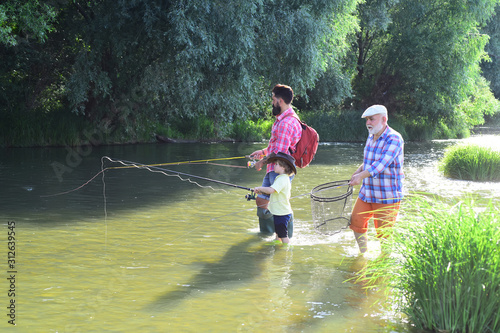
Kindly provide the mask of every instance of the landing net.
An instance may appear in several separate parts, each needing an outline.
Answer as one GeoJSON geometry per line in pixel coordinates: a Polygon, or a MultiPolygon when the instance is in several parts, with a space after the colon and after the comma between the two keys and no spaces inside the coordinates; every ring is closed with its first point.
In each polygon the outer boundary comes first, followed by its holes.
{"type": "Polygon", "coordinates": [[[310,192],[313,222],[316,230],[322,234],[331,235],[338,233],[349,226],[352,207],[352,199],[353,187],[349,185],[349,180],[325,183],[317,186],[310,192]]]}

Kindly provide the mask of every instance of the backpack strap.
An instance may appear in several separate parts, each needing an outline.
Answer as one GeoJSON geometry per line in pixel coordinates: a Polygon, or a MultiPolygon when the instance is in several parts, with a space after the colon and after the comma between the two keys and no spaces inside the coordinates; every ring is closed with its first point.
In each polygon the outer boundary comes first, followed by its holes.
{"type": "MultiPolygon", "coordinates": [[[[304,127],[303,123],[295,112],[292,113],[294,114],[289,114],[282,118],[281,120],[282,120],[288,117],[292,117],[296,119],[299,123],[303,131],[304,127]]],[[[290,146],[289,149],[290,155],[292,155],[296,152],[292,150],[290,146]]]]}
{"type": "Polygon", "coordinates": [[[302,122],[296,113],[294,112],[293,114],[289,114],[282,118],[281,120],[282,120],[288,117],[293,117],[299,121],[299,123],[303,124],[302,123],[302,122]]]}

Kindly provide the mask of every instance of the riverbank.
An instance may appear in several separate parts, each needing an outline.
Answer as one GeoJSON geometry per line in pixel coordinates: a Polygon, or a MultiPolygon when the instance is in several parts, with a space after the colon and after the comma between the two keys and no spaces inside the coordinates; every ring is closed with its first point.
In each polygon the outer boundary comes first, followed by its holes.
{"type": "MultiPolygon", "coordinates": [[[[237,120],[225,123],[216,123],[207,117],[200,117],[192,119],[173,119],[168,122],[152,121],[147,120],[126,125],[119,122],[111,122],[104,120],[96,123],[77,115],[66,113],[53,113],[49,114],[39,114],[22,117],[9,117],[3,116],[0,120],[0,147],[37,147],[78,146],[91,145],[95,146],[150,143],[223,142],[256,142],[267,141],[270,137],[273,120],[270,116],[264,119],[237,120]]],[[[316,130],[322,142],[364,142],[366,138],[366,126],[358,111],[347,112],[299,112],[301,119],[316,130]]],[[[480,126],[470,130],[466,128],[450,128],[442,124],[432,126],[428,124],[416,124],[397,117],[391,117],[388,124],[401,133],[406,141],[429,141],[433,139],[456,139],[467,137],[473,134],[500,134],[500,120],[492,120],[490,124],[480,126]]]]}

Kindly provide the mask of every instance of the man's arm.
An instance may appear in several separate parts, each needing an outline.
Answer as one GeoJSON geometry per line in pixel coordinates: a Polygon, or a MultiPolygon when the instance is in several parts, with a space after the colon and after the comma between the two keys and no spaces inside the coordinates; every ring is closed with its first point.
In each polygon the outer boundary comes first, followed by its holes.
{"type": "Polygon", "coordinates": [[[253,159],[258,159],[259,161],[254,164],[254,168],[258,171],[260,171],[265,164],[266,158],[267,160],[266,154],[267,156],[268,147],[265,148],[261,150],[254,151],[249,157],[253,159]]]}
{"type": "Polygon", "coordinates": [[[267,155],[266,153],[268,148],[267,147],[263,149],[255,151],[249,155],[250,158],[255,159],[262,159],[263,157],[263,156],[267,155]]]}

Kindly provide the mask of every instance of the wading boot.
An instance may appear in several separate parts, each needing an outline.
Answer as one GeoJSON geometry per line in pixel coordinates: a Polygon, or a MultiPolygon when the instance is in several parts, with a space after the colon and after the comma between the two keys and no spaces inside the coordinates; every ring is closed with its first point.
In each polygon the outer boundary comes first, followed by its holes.
{"type": "Polygon", "coordinates": [[[259,218],[259,224],[260,232],[263,234],[267,235],[271,235],[275,233],[273,215],[268,209],[264,209],[259,207],[257,209],[257,215],[259,218]]]}
{"type": "Polygon", "coordinates": [[[294,218],[293,214],[292,214],[290,219],[288,223],[287,229],[288,233],[288,238],[292,238],[293,232],[293,222],[294,218]]]}

